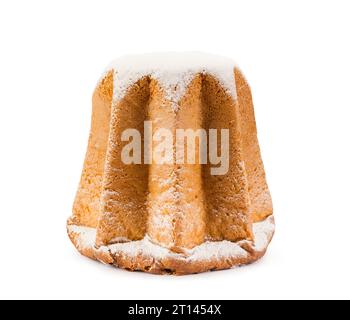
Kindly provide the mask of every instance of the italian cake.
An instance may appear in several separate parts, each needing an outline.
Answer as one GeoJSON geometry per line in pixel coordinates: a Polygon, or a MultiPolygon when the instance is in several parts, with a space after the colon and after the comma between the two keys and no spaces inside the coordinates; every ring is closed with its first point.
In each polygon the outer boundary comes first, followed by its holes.
{"type": "Polygon", "coordinates": [[[128,270],[137,270],[160,274],[185,274],[224,269],[253,262],[264,255],[275,230],[271,199],[266,180],[258,142],[251,90],[241,71],[231,59],[219,56],[201,53],[155,53],[151,54],[124,56],[112,62],[100,78],[93,94],[91,128],[85,160],[80,182],[73,206],[73,212],[67,223],[68,236],[79,252],[87,257],[128,270]]]}

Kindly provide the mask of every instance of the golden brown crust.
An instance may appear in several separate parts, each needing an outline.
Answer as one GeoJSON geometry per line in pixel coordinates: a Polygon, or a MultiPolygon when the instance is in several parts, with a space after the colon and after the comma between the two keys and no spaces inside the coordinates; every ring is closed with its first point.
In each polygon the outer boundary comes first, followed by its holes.
{"type": "MultiPolygon", "coordinates": [[[[202,100],[205,120],[204,127],[207,131],[212,128],[220,130],[223,129],[229,129],[230,133],[229,140],[229,167],[228,172],[224,175],[211,175],[209,164],[203,166],[203,185],[206,200],[208,221],[207,226],[208,234],[212,240],[224,240],[235,241],[243,239],[252,239],[251,225],[252,223],[249,207],[250,202],[241,141],[241,127],[238,103],[226,92],[217,79],[210,75],[206,75],[203,79],[202,100]]],[[[220,150],[220,143],[218,143],[219,148],[220,150]]]]}
{"type": "Polygon", "coordinates": [[[122,147],[129,142],[121,142],[121,137],[124,130],[131,128],[143,133],[143,124],[147,116],[147,106],[149,98],[149,78],[142,78],[130,88],[127,95],[121,101],[112,104],[112,108],[109,126],[110,127],[108,141],[104,170],[104,179],[103,179],[100,199],[101,203],[101,210],[99,220],[97,227],[97,245],[104,245],[109,243],[113,238],[120,237],[135,240],[143,238],[146,231],[147,219],[147,210],[146,206],[148,183],[148,166],[144,164],[127,164],[123,163],[121,155],[122,147]]]}
{"type": "Polygon", "coordinates": [[[73,215],[71,218],[71,223],[93,227],[96,227],[100,211],[100,199],[104,170],[105,158],[108,139],[113,86],[113,73],[111,70],[101,81],[94,92],[92,100],[92,106],[91,127],[87,151],[85,158],[83,170],[79,186],[73,206],[73,215]]]}
{"type": "Polygon", "coordinates": [[[249,209],[252,216],[253,222],[260,221],[273,213],[272,202],[265,175],[264,167],[262,162],[258,140],[252,97],[250,87],[239,69],[235,69],[235,77],[240,120],[241,126],[241,141],[246,173],[248,182],[249,196],[251,203],[249,209]]]}

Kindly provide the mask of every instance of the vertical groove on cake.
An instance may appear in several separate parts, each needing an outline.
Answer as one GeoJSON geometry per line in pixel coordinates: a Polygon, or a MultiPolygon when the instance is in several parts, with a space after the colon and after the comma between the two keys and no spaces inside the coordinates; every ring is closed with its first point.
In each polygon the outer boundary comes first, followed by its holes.
{"type": "Polygon", "coordinates": [[[177,152],[183,147],[184,150],[180,153],[184,156],[184,161],[180,161],[176,166],[176,176],[177,180],[176,189],[179,196],[178,203],[178,207],[176,212],[175,231],[176,236],[173,251],[181,251],[184,249],[190,249],[204,242],[205,238],[206,212],[205,212],[202,186],[200,156],[200,136],[203,126],[203,120],[201,98],[202,75],[197,74],[188,86],[185,94],[179,102],[179,107],[176,116],[176,129],[191,133],[195,132],[196,136],[194,140],[188,138],[186,139],[178,139],[176,147],[177,152]],[[193,151],[192,155],[187,152],[193,151]]]}
{"type": "Polygon", "coordinates": [[[272,202],[269,190],[267,185],[263,163],[261,158],[259,145],[258,141],[252,97],[249,85],[240,71],[236,67],[234,71],[235,74],[239,111],[241,122],[241,134],[242,150],[244,159],[245,167],[247,174],[249,195],[251,200],[250,210],[254,222],[261,221],[273,213],[272,202]]]}
{"type": "Polygon", "coordinates": [[[111,105],[113,93],[113,71],[109,71],[99,83],[94,92],[92,100],[92,108],[91,127],[86,155],[80,182],[73,206],[73,214],[68,223],[92,227],[96,227],[100,211],[100,196],[104,171],[105,158],[109,131],[109,126],[111,109],[111,105]]]}
{"type": "Polygon", "coordinates": [[[248,191],[248,186],[241,144],[240,142],[241,136],[240,121],[237,101],[227,94],[220,84],[217,79],[210,75],[205,75],[203,79],[202,94],[202,100],[204,115],[204,127],[208,132],[208,129],[218,129],[218,150],[220,150],[221,142],[219,135],[220,129],[229,129],[229,167],[228,172],[224,175],[212,175],[210,171],[212,164],[204,165],[202,177],[207,209],[207,216],[208,220],[207,227],[208,238],[215,240],[226,240],[235,241],[252,238],[251,223],[251,217],[249,209],[250,201],[248,191]]]}
{"type": "MultiPolygon", "coordinates": [[[[174,152],[172,148],[169,155],[170,159],[163,158],[164,163],[152,163],[149,167],[148,187],[149,191],[147,202],[148,210],[148,214],[147,233],[151,241],[165,247],[172,247],[175,239],[174,226],[176,216],[177,204],[179,196],[176,189],[176,178],[175,165],[172,163],[174,152]]],[[[152,79],[150,85],[151,94],[149,104],[148,118],[152,123],[152,137],[155,133],[158,129],[167,129],[174,137],[176,115],[171,101],[167,99],[164,91],[159,84],[157,80],[152,79]]],[[[159,137],[159,141],[153,141],[152,153],[154,161],[155,152],[157,158],[163,155],[156,152],[163,142],[168,143],[173,149],[173,141],[164,142],[164,137],[159,137]]]]}
{"type": "Polygon", "coordinates": [[[132,128],[137,130],[141,133],[143,130],[144,122],[147,118],[147,113],[150,93],[149,90],[149,77],[144,77],[131,86],[123,99],[112,104],[112,114],[110,122],[110,130],[106,157],[104,177],[101,198],[101,215],[98,224],[96,242],[97,246],[104,245],[114,241],[127,240],[138,240],[143,238],[146,232],[147,212],[146,203],[148,187],[148,165],[142,164],[127,164],[123,162],[121,154],[123,146],[129,143],[121,140],[122,134],[124,130],[132,128]]]}

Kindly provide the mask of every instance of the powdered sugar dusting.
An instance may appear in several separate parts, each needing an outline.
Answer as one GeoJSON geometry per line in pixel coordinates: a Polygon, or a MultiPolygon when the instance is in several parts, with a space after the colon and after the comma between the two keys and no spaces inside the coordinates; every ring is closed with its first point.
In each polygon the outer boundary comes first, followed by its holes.
{"type": "Polygon", "coordinates": [[[219,259],[217,258],[240,257],[245,257],[249,254],[245,250],[240,247],[238,243],[227,241],[208,241],[198,246],[191,250],[188,250],[189,256],[189,260],[195,261],[202,260],[210,260],[214,258],[219,259]]]}
{"type": "Polygon", "coordinates": [[[261,251],[265,249],[268,244],[271,238],[271,236],[274,232],[275,227],[273,222],[273,218],[274,217],[270,216],[265,221],[258,223],[253,224],[254,244],[254,249],[257,251],[261,251]]]}
{"type": "Polygon", "coordinates": [[[74,225],[70,225],[67,227],[68,231],[74,233],[78,235],[77,240],[77,245],[78,249],[85,249],[94,248],[95,246],[96,233],[96,229],[94,228],[80,226],[74,225]]]}
{"type": "Polygon", "coordinates": [[[209,74],[215,77],[222,85],[229,94],[235,99],[236,95],[234,72],[235,62],[229,58],[197,52],[179,53],[170,52],[166,53],[152,53],[140,55],[130,55],[121,57],[112,62],[107,69],[107,71],[114,70],[114,84],[113,97],[116,102],[122,99],[131,85],[146,76],[157,80],[164,91],[167,99],[171,102],[175,112],[178,107],[178,102],[185,93],[189,84],[196,74],[209,74]]]}
{"type": "Polygon", "coordinates": [[[68,231],[78,235],[77,241],[79,249],[91,249],[103,252],[109,252],[113,254],[123,254],[132,257],[136,257],[140,255],[150,256],[156,259],[160,259],[172,257],[179,259],[184,259],[188,261],[202,261],[214,259],[238,257],[248,257],[248,252],[242,246],[243,244],[251,246],[255,251],[260,252],[264,251],[267,247],[274,233],[274,221],[272,215],[263,221],[253,224],[254,242],[245,240],[240,242],[220,241],[208,241],[190,250],[188,250],[183,254],[174,253],[168,249],[156,244],[152,242],[147,235],[143,240],[124,242],[128,240],[123,237],[123,242],[100,247],[99,250],[95,248],[96,229],[87,227],[72,225],[68,226],[68,231]]]}
{"type": "Polygon", "coordinates": [[[109,245],[110,253],[119,253],[124,254],[130,257],[135,257],[139,255],[151,256],[155,258],[164,258],[170,255],[174,255],[167,249],[151,242],[147,235],[145,238],[139,241],[132,241],[126,244],[119,244],[121,243],[109,245]]]}

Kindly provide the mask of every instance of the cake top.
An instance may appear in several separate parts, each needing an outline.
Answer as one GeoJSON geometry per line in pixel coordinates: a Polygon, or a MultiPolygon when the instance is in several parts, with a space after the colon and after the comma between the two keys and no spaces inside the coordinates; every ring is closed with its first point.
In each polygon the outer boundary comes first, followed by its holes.
{"type": "Polygon", "coordinates": [[[221,84],[226,91],[234,98],[236,97],[234,74],[235,63],[232,59],[220,56],[198,52],[189,52],[185,53],[175,52],[169,52],[165,53],[150,53],[138,55],[131,55],[123,56],[115,60],[108,66],[107,71],[114,70],[114,100],[119,101],[126,93],[129,87],[142,77],[147,76],[157,80],[165,92],[166,96],[173,104],[175,109],[178,102],[185,92],[187,87],[196,74],[209,74],[215,77],[221,84]]]}

